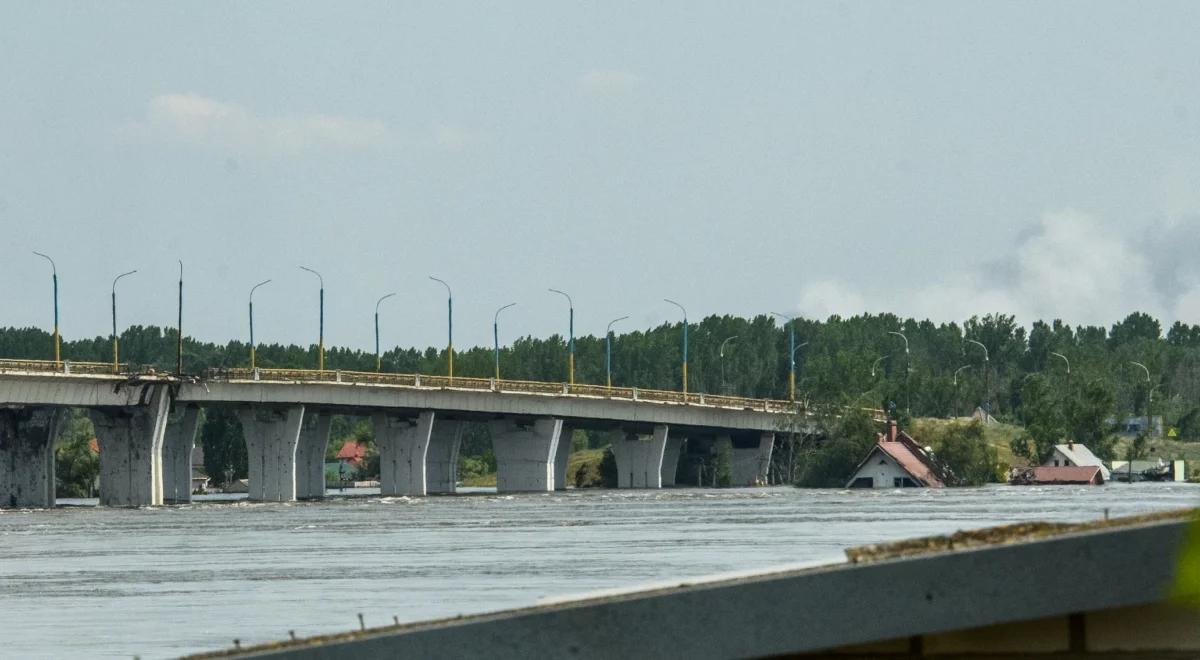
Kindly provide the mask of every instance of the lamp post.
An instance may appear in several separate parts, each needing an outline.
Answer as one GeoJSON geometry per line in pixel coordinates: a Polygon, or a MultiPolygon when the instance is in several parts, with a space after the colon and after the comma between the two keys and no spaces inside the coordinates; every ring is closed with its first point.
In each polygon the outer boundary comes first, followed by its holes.
{"type": "Polygon", "coordinates": [[[573,302],[570,295],[560,290],[551,288],[547,290],[563,296],[568,300],[569,310],[569,328],[568,351],[568,385],[574,385],[574,349],[573,326],[573,302]]]}
{"type": "Polygon", "coordinates": [[[606,357],[605,361],[606,371],[606,385],[610,390],[612,387],[611,352],[612,326],[617,322],[628,319],[628,316],[623,316],[608,322],[606,329],[606,357]]]}
{"type": "Polygon", "coordinates": [[[177,313],[177,345],[176,368],[176,375],[182,376],[183,356],[182,314],[183,294],[183,265],[182,260],[179,260],[179,266],[180,272],[178,286],[177,313]]]}
{"type": "Polygon", "coordinates": [[[720,343],[719,355],[721,366],[721,376],[722,392],[725,394],[729,394],[726,382],[726,374],[724,360],[725,348],[728,343],[738,338],[739,336],[735,335],[727,338],[720,343]]]}
{"type": "Polygon", "coordinates": [[[112,304],[112,332],[113,354],[113,374],[119,373],[119,341],[117,331],[116,308],[116,297],[115,288],[118,281],[122,278],[137,272],[136,269],[119,275],[113,280],[112,287],[112,294],[111,298],[112,304]]]}
{"type": "Polygon", "coordinates": [[[256,368],[256,346],[254,338],[253,296],[256,289],[272,281],[270,278],[257,284],[250,290],[248,307],[249,311],[250,354],[250,367],[252,370],[256,368]]]}
{"type": "Polygon", "coordinates": [[[682,391],[686,398],[688,382],[688,329],[687,310],[680,304],[672,300],[664,298],[664,301],[669,303],[679,308],[683,314],[683,329],[682,338],[683,342],[682,383],[682,391]]]}
{"type": "Polygon", "coordinates": [[[954,382],[955,396],[954,409],[952,417],[956,416],[960,407],[959,388],[958,377],[961,372],[972,367],[972,365],[965,365],[958,368],[954,373],[954,382]]]}
{"type": "Polygon", "coordinates": [[[319,332],[318,355],[318,371],[324,371],[324,354],[323,331],[324,305],[324,291],[323,278],[320,273],[310,268],[303,266],[298,267],[317,276],[320,284],[319,299],[319,332]]]}
{"type": "Polygon", "coordinates": [[[495,375],[495,379],[498,383],[500,379],[500,369],[498,333],[498,317],[501,312],[516,305],[515,301],[497,309],[494,315],[493,331],[494,337],[494,353],[495,375]]]}
{"type": "Polygon", "coordinates": [[[52,258],[45,254],[35,251],[33,253],[44,258],[49,261],[52,267],[53,297],[54,324],[53,329],[54,360],[56,365],[61,364],[61,344],[59,330],[58,283],[56,265],[52,258]]]}
{"type": "Polygon", "coordinates": [[[394,292],[384,295],[378,299],[375,307],[374,320],[375,342],[376,372],[381,372],[380,338],[379,325],[379,305],[385,300],[396,295],[394,292]]]}
{"type": "Polygon", "coordinates": [[[890,359],[891,355],[885,355],[878,358],[873,362],[871,369],[871,377],[875,378],[876,374],[876,370],[879,364],[884,360],[890,359]]]}
{"type": "Polygon", "coordinates": [[[453,380],[453,316],[452,293],[450,286],[445,281],[429,275],[429,279],[440,283],[446,288],[448,295],[448,343],[447,347],[448,365],[448,379],[452,384],[453,380]]]}
{"type": "Polygon", "coordinates": [[[980,347],[984,351],[985,389],[984,411],[985,415],[984,424],[988,423],[991,417],[990,413],[991,409],[990,392],[990,356],[987,347],[982,343],[976,340],[970,339],[965,339],[964,341],[980,347]]]}
{"type": "Polygon", "coordinates": [[[1145,431],[1150,437],[1152,421],[1151,413],[1153,390],[1150,386],[1151,380],[1151,376],[1150,371],[1147,366],[1140,362],[1132,361],[1129,363],[1140,368],[1145,372],[1148,391],[1146,418],[1146,422],[1145,431]]]}
{"type": "Polygon", "coordinates": [[[789,401],[795,401],[795,395],[796,379],[794,354],[796,349],[795,340],[794,318],[777,312],[771,312],[775,315],[786,320],[789,330],[789,401]]]}
{"type": "MultiPolygon", "coordinates": [[[[791,351],[791,359],[794,366],[795,363],[795,354],[801,349],[809,345],[810,342],[806,341],[796,345],[791,351]]],[[[799,382],[799,384],[802,384],[803,380],[802,378],[799,382]]]]}
{"type": "Polygon", "coordinates": [[[911,356],[909,348],[909,343],[906,336],[902,333],[897,331],[889,331],[888,334],[894,335],[903,339],[905,346],[905,385],[906,413],[911,415],[911,400],[910,385],[911,363],[911,356]]]}

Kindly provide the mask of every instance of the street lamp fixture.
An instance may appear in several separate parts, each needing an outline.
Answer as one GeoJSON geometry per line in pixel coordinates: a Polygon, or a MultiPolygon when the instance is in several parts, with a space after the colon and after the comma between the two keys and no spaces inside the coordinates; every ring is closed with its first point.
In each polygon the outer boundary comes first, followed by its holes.
{"type": "Polygon", "coordinates": [[[569,307],[569,328],[568,351],[568,385],[574,385],[574,360],[575,354],[574,347],[573,324],[574,313],[573,302],[570,295],[560,290],[551,288],[547,290],[563,296],[567,299],[569,307]]]}
{"type": "Polygon", "coordinates": [[[612,345],[612,326],[617,322],[628,319],[628,316],[623,316],[611,321],[607,324],[605,337],[606,341],[606,385],[610,390],[612,387],[611,353],[612,345]]]}
{"type": "Polygon", "coordinates": [[[324,371],[324,344],[323,340],[324,316],[324,290],[323,277],[317,271],[305,266],[298,267],[317,276],[320,284],[319,299],[319,332],[318,355],[318,371],[324,371]]]}
{"type": "Polygon", "coordinates": [[[253,296],[256,289],[273,281],[269,279],[261,282],[252,287],[249,294],[248,310],[249,314],[250,353],[250,367],[253,371],[256,367],[256,345],[254,337],[254,324],[253,301],[253,296]]]}
{"type": "Polygon", "coordinates": [[[683,314],[683,322],[682,343],[683,351],[682,374],[682,391],[686,398],[688,383],[688,328],[687,311],[681,304],[675,301],[664,298],[664,301],[679,308],[683,314]]]}
{"type": "Polygon", "coordinates": [[[378,299],[375,307],[374,318],[375,344],[376,370],[377,373],[381,371],[380,335],[379,328],[379,309],[380,305],[383,301],[396,295],[394,292],[384,295],[378,299]]]}
{"type": "Polygon", "coordinates": [[[448,381],[453,384],[453,359],[454,355],[453,346],[453,301],[451,288],[447,282],[436,277],[429,276],[429,279],[440,283],[446,288],[448,296],[448,341],[447,348],[448,370],[448,381]]]}
{"type": "Polygon", "coordinates": [[[495,374],[495,379],[498,383],[500,379],[500,369],[498,333],[498,317],[501,312],[516,305],[515,301],[497,309],[494,315],[493,331],[494,337],[494,352],[495,374]]]}
{"type": "Polygon", "coordinates": [[[888,334],[894,335],[899,337],[904,341],[905,349],[905,385],[906,413],[911,415],[911,393],[910,386],[911,364],[911,355],[909,347],[909,342],[907,338],[902,332],[894,331],[888,331],[888,334]]]}
{"type": "Polygon", "coordinates": [[[34,251],[33,253],[49,261],[52,267],[53,297],[54,325],[53,323],[53,339],[54,359],[56,366],[61,364],[61,342],[59,328],[58,283],[56,265],[52,258],[47,255],[40,252],[34,251]]]}
{"type": "Polygon", "coordinates": [[[117,282],[121,279],[137,272],[137,269],[120,274],[114,279],[112,285],[112,294],[111,298],[112,304],[112,332],[113,354],[113,374],[119,373],[119,339],[117,331],[116,306],[116,295],[115,290],[117,282]]]}

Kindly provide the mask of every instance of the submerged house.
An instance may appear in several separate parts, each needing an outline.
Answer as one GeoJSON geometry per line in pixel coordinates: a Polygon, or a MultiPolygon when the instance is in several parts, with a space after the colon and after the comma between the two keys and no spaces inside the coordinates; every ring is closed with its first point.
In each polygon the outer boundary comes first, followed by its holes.
{"type": "Polygon", "coordinates": [[[1065,444],[1055,445],[1052,455],[1043,462],[1042,467],[1089,467],[1094,466],[1099,467],[1104,482],[1112,479],[1108,469],[1103,465],[1102,461],[1091,452],[1085,445],[1070,442],[1065,444]]]}
{"type": "Polygon", "coordinates": [[[886,433],[880,434],[876,444],[856,469],[846,484],[846,488],[943,487],[947,476],[945,470],[926,449],[922,447],[906,433],[898,430],[894,421],[889,421],[886,433]]]}

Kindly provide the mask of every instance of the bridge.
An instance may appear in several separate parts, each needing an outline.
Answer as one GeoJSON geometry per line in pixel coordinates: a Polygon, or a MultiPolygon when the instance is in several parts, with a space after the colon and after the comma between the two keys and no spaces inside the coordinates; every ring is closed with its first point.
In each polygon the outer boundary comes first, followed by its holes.
{"type": "Polygon", "coordinates": [[[261,501],[288,501],[325,497],[324,462],[333,414],[370,416],[381,466],[381,494],[413,496],[455,492],[459,449],[465,422],[486,422],[491,432],[499,492],[544,492],[566,489],[571,435],[575,429],[615,430],[619,438],[612,446],[618,467],[618,488],[657,488],[674,485],[678,460],[685,441],[709,448],[725,442],[732,446],[732,482],[740,486],[765,480],[777,432],[811,413],[796,402],[605,386],[421,375],[317,370],[245,369],[212,370],[199,377],[137,371],[107,363],[0,360],[0,507],[49,507],[55,505],[54,445],[65,408],[84,408],[93,423],[100,449],[100,505],[150,506],[191,501],[191,457],[203,407],[231,407],[241,422],[249,458],[249,498],[261,501]]]}

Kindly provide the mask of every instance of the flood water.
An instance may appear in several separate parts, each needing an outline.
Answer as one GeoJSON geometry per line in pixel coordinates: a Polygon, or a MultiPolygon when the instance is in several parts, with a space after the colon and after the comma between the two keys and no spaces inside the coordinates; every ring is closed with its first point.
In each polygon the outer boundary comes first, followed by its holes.
{"type": "Polygon", "coordinates": [[[159,658],[229,646],[236,637],[246,643],[351,629],[362,612],[367,626],[530,605],[541,598],[794,563],[842,560],[844,548],[869,543],[1030,520],[1075,521],[1141,513],[1200,505],[1200,486],[1180,484],[1112,484],[1102,487],[1029,488],[997,486],[974,489],[858,491],[775,488],[715,490],[593,491],[508,496],[488,493],[410,499],[364,494],[317,503],[265,504],[209,500],[188,505],[135,510],[64,506],[54,510],[0,511],[0,657],[124,657],[159,658]]]}

